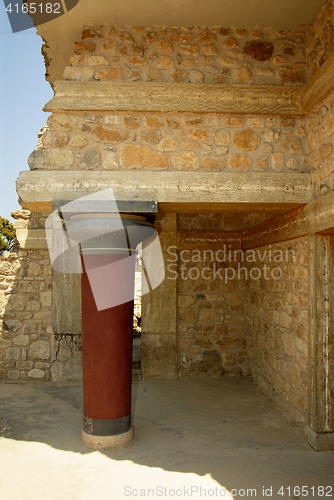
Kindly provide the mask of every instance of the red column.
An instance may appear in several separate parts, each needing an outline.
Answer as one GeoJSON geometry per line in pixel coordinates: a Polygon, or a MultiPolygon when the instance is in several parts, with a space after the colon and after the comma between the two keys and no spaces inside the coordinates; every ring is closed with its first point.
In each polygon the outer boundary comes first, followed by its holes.
{"type": "MultiPolygon", "coordinates": [[[[82,300],[82,352],[84,420],[84,426],[82,438],[87,445],[95,447],[116,447],[124,444],[132,438],[133,432],[131,424],[131,396],[132,362],[133,316],[133,300],[110,308],[99,311],[94,300],[94,296],[87,273],[91,269],[107,265],[122,259],[125,255],[101,254],[85,255],[82,259],[84,269],[81,288],[82,300]]],[[[108,269],[100,284],[102,291],[107,282],[112,283],[121,294],[122,287],[134,287],[135,263],[134,254],[129,260],[121,281],[118,276],[114,281],[112,267],[108,269]]]]}

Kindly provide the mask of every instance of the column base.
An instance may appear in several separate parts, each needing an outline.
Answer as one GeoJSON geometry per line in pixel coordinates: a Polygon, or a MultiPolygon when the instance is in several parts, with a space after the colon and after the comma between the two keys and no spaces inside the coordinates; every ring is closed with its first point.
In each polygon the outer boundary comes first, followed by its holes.
{"type": "Polygon", "coordinates": [[[334,450],[334,433],[324,433],[318,434],[313,431],[309,426],[308,428],[308,443],[317,451],[327,451],[334,450]]]}
{"type": "Polygon", "coordinates": [[[96,449],[117,449],[121,448],[125,446],[132,440],[134,433],[133,425],[126,433],[111,436],[101,436],[89,434],[82,430],[81,437],[83,443],[88,447],[96,449]]]}

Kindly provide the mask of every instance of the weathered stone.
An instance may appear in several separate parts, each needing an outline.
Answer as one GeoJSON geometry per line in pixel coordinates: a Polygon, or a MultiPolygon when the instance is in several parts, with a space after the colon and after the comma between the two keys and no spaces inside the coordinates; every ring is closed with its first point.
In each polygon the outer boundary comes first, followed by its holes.
{"type": "Polygon", "coordinates": [[[27,335],[17,335],[13,340],[14,345],[23,346],[27,346],[29,343],[29,336],[27,335]]]}
{"type": "Polygon", "coordinates": [[[9,370],[7,373],[7,378],[12,380],[16,380],[20,378],[19,377],[20,375],[18,370],[9,370]]]}
{"type": "Polygon", "coordinates": [[[249,69],[245,68],[236,68],[238,69],[233,69],[232,72],[233,82],[237,84],[252,84],[253,82],[253,75],[251,71],[249,69]]]}
{"type": "Polygon", "coordinates": [[[45,372],[39,369],[33,368],[35,369],[30,370],[27,375],[30,378],[34,378],[41,379],[45,377],[45,372]]]}
{"type": "Polygon", "coordinates": [[[78,123],[78,116],[72,114],[58,113],[52,113],[47,119],[47,124],[50,130],[66,130],[68,131],[73,130],[77,127],[78,123]]]}
{"type": "Polygon", "coordinates": [[[50,345],[48,341],[40,340],[36,340],[38,341],[33,342],[28,349],[28,356],[31,358],[45,359],[49,359],[50,357],[50,345]]]}
{"type": "Polygon", "coordinates": [[[244,45],[243,49],[244,53],[248,55],[256,61],[264,62],[269,61],[273,54],[274,48],[272,42],[249,41],[244,45]]]}
{"type": "Polygon", "coordinates": [[[75,42],[74,44],[74,48],[75,54],[90,54],[94,52],[95,52],[96,46],[97,45],[93,42],[75,42]]]}
{"type": "Polygon", "coordinates": [[[144,55],[147,50],[147,47],[142,44],[138,43],[134,43],[131,47],[131,49],[132,53],[141,55],[142,56],[144,55]]]}
{"type": "Polygon", "coordinates": [[[179,82],[185,80],[185,79],[187,75],[185,71],[178,69],[174,68],[169,71],[169,73],[170,77],[168,77],[168,81],[172,81],[179,82]]]}
{"type": "Polygon", "coordinates": [[[104,53],[111,53],[115,54],[116,53],[116,49],[117,47],[115,42],[110,40],[109,40],[101,43],[101,52],[104,53]]]}
{"type": "Polygon", "coordinates": [[[172,33],[174,32],[170,33],[170,40],[177,44],[186,43],[190,43],[192,40],[192,36],[191,34],[187,34],[181,33],[183,34],[177,33],[172,33]]]}
{"type": "Polygon", "coordinates": [[[179,295],[178,299],[179,307],[187,307],[195,303],[196,301],[196,300],[193,296],[189,295],[179,295]]]}
{"type": "Polygon", "coordinates": [[[129,133],[125,131],[120,130],[113,128],[109,128],[102,125],[97,125],[99,126],[94,127],[92,131],[92,136],[93,140],[98,142],[105,143],[117,144],[122,142],[129,138],[129,133]]]}
{"type": "Polygon", "coordinates": [[[29,324],[24,324],[22,332],[25,334],[35,333],[37,330],[37,326],[36,324],[32,324],[28,323],[29,324]]]}
{"type": "Polygon", "coordinates": [[[235,349],[241,346],[242,342],[240,337],[224,337],[216,343],[217,346],[222,349],[235,349]]]}
{"type": "Polygon", "coordinates": [[[175,139],[171,137],[167,137],[169,138],[164,138],[159,142],[158,147],[157,147],[159,151],[176,151],[178,148],[178,141],[175,139]]]}
{"type": "Polygon", "coordinates": [[[20,356],[20,349],[17,347],[9,347],[6,352],[6,358],[12,360],[18,360],[20,356]]]}
{"type": "Polygon", "coordinates": [[[69,169],[72,164],[74,160],[72,151],[68,150],[61,150],[57,148],[51,149],[42,149],[34,150],[30,155],[28,159],[28,164],[31,170],[44,169],[52,170],[63,169],[69,169]]]}
{"type": "Polygon", "coordinates": [[[79,161],[79,166],[81,169],[85,169],[89,170],[98,167],[101,163],[101,154],[99,150],[93,149],[88,149],[86,150],[85,150],[81,157],[79,161]]]}
{"type": "Polygon", "coordinates": [[[82,39],[86,39],[87,38],[91,39],[98,38],[102,38],[102,31],[100,30],[96,30],[87,28],[83,30],[82,35],[82,39]]]}
{"type": "Polygon", "coordinates": [[[209,141],[212,139],[211,138],[206,129],[194,128],[195,129],[191,129],[188,133],[188,137],[196,140],[205,141],[209,141]]]}
{"type": "Polygon", "coordinates": [[[142,75],[144,81],[150,81],[157,80],[161,80],[162,78],[161,72],[158,69],[150,67],[146,67],[143,72],[142,75]]]}
{"type": "Polygon", "coordinates": [[[66,145],[68,141],[68,137],[66,133],[55,133],[48,130],[44,132],[41,138],[41,143],[42,141],[43,146],[49,146],[56,145],[61,147],[66,146],[66,145]]]}
{"type": "Polygon", "coordinates": [[[303,153],[303,149],[300,138],[295,137],[285,137],[282,143],[282,149],[288,153],[291,154],[296,155],[301,154],[303,153]]]}
{"type": "Polygon", "coordinates": [[[268,129],[264,129],[261,133],[262,139],[267,142],[278,142],[280,138],[280,134],[279,130],[266,128],[268,129]]]}
{"type": "Polygon", "coordinates": [[[84,64],[86,62],[86,58],[85,55],[73,55],[75,56],[71,56],[69,60],[71,65],[77,65],[84,64]]]}
{"type": "Polygon", "coordinates": [[[182,62],[183,66],[190,68],[196,68],[198,66],[198,62],[195,58],[191,57],[185,57],[182,62]]]}
{"type": "Polygon", "coordinates": [[[130,68],[126,65],[125,64],[124,69],[125,79],[128,81],[134,81],[139,80],[140,76],[140,70],[132,68],[130,68]]]}
{"type": "Polygon", "coordinates": [[[12,343],[11,340],[6,340],[2,338],[0,338],[0,347],[1,349],[5,348],[10,347],[12,343]]]}
{"type": "Polygon", "coordinates": [[[282,56],[277,56],[273,59],[273,63],[277,66],[281,65],[286,64],[288,60],[286,60],[288,59],[282,56]]]}
{"type": "Polygon", "coordinates": [[[219,158],[207,157],[202,163],[202,167],[207,170],[214,171],[219,171],[225,168],[226,164],[226,160],[222,158],[218,159],[219,158]]]}
{"type": "Polygon", "coordinates": [[[31,212],[28,210],[13,210],[10,215],[11,215],[12,218],[16,220],[21,219],[29,219],[31,215],[31,212]]]}
{"type": "Polygon", "coordinates": [[[34,364],[32,361],[18,361],[17,360],[16,365],[17,368],[22,370],[27,369],[32,369],[34,364]]]}
{"type": "Polygon", "coordinates": [[[89,66],[100,66],[98,65],[108,66],[109,64],[108,60],[105,57],[101,56],[97,56],[93,55],[95,56],[90,56],[87,61],[89,66]]]}
{"type": "Polygon", "coordinates": [[[254,168],[255,171],[263,171],[267,170],[269,163],[269,158],[267,157],[260,157],[262,158],[258,158],[255,163],[254,168]]]}
{"type": "Polygon", "coordinates": [[[123,168],[136,169],[153,169],[162,170],[167,169],[169,165],[169,161],[167,156],[161,153],[157,153],[147,146],[143,146],[127,144],[121,147],[120,163],[123,168]]]}
{"type": "Polygon", "coordinates": [[[215,56],[219,55],[219,52],[216,46],[212,45],[204,45],[202,48],[203,51],[205,55],[211,56],[215,56]]]}
{"type": "Polygon", "coordinates": [[[131,65],[138,66],[143,66],[147,65],[147,61],[144,57],[140,56],[131,56],[126,58],[127,63],[131,65]]]}
{"type": "Polygon", "coordinates": [[[64,79],[68,80],[87,81],[93,78],[94,74],[94,68],[93,68],[89,66],[85,67],[81,67],[69,66],[64,69],[63,76],[64,79]]]}
{"type": "Polygon", "coordinates": [[[227,54],[228,56],[236,58],[241,60],[242,59],[244,58],[244,55],[240,52],[236,50],[232,49],[227,52],[227,54]]]}
{"type": "Polygon", "coordinates": [[[116,156],[114,152],[108,152],[104,161],[103,162],[103,168],[107,170],[115,170],[119,168],[119,164],[116,156]]]}
{"type": "Polygon", "coordinates": [[[202,83],[204,80],[204,75],[201,71],[195,70],[190,70],[189,73],[189,82],[192,83],[202,83]]]}
{"type": "Polygon", "coordinates": [[[227,117],[225,120],[225,126],[229,128],[239,128],[243,126],[244,124],[245,118],[241,117],[227,117]]]}
{"type": "Polygon", "coordinates": [[[220,61],[223,66],[232,67],[237,65],[238,63],[237,59],[230,57],[224,56],[226,57],[221,57],[220,61]]]}
{"type": "Polygon", "coordinates": [[[162,127],[162,122],[161,118],[157,115],[146,115],[143,123],[146,128],[151,129],[158,129],[162,127]]]}
{"type": "Polygon", "coordinates": [[[167,117],[166,120],[166,124],[168,128],[177,129],[181,128],[182,124],[182,118],[180,117],[167,117]]]}
{"type": "Polygon", "coordinates": [[[39,287],[39,283],[36,281],[24,281],[19,284],[19,290],[24,293],[35,293],[39,292],[40,288],[39,287]]]}
{"type": "Polygon", "coordinates": [[[158,42],[157,47],[160,50],[168,53],[173,52],[173,48],[171,44],[168,39],[164,38],[166,39],[162,39],[158,42]]]}
{"type": "Polygon", "coordinates": [[[119,65],[114,65],[112,67],[100,70],[96,73],[94,78],[97,80],[121,80],[123,77],[123,71],[121,66],[119,65]]]}
{"type": "Polygon", "coordinates": [[[245,151],[252,151],[258,149],[260,142],[260,137],[257,133],[250,129],[246,129],[241,131],[235,132],[233,136],[233,145],[238,149],[245,151]]]}
{"type": "MultiPolygon", "coordinates": [[[[11,332],[15,332],[21,328],[23,324],[22,322],[16,319],[5,319],[7,320],[3,320],[3,330],[11,332]]],[[[3,346],[4,345],[0,346],[3,347],[3,346]]]]}
{"type": "Polygon", "coordinates": [[[196,322],[198,314],[198,310],[196,309],[190,309],[180,308],[178,312],[179,320],[183,322],[185,322],[189,324],[192,324],[196,322]]]}
{"type": "Polygon", "coordinates": [[[40,297],[41,302],[44,307],[50,307],[51,305],[51,291],[44,291],[46,292],[41,292],[40,297]]]}
{"type": "Polygon", "coordinates": [[[172,158],[173,164],[176,169],[183,170],[197,170],[199,167],[199,162],[198,158],[194,153],[190,152],[181,152],[181,153],[177,155],[172,158]]]}
{"type": "Polygon", "coordinates": [[[146,142],[150,144],[157,144],[160,142],[161,138],[161,134],[159,131],[153,130],[145,130],[140,132],[139,137],[141,141],[146,142]]]}
{"type": "Polygon", "coordinates": [[[301,63],[294,63],[291,67],[285,68],[280,68],[278,71],[278,75],[280,79],[280,84],[300,84],[305,83],[306,79],[306,75],[305,64],[301,63]]]}
{"type": "Polygon", "coordinates": [[[201,44],[212,44],[216,43],[217,39],[217,37],[215,34],[208,30],[206,30],[196,37],[195,42],[201,44]]]}
{"type": "Polygon", "coordinates": [[[268,68],[260,68],[256,70],[256,74],[264,76],[272,76],[274,75],[274,71],[272,69],[268,68]]]}
{"type": "Polygon", "coordinates": [[[206,73],[214,75],[218,74],[219,72],[218,68],[212,65],[205,65],[203,69],[206,73]]]}
{"type": "Polygon", "coordinates": [[[249,166],[250,166],[251,160],[249,156],[245,154],[240,154],[238,155],[232,155],[229,159],[229,167],[234,170],[241,170],[243,171],[248,170],[249,166]]]}
{"type": "Polygon", "coordinates": [[[198,55],[199,51],[199,47],[197,46],[185,44],[181,44],[179,47],[180,52],[181,52],[188,55],[198,55]]]}
{"type": "Polygon", "coordinates": [[[77,133],[73,133],[70,140],[69,145],[74,148],[77,149],[79,149],[87,145],[87,139],[85,136],[85,135],[77,133]]]}
{"type": "Polygon", "coordinates": [[[122,42],[133,43],[134,41],[133,36],[127,32],[123,31],[124,32],[119,32],[117,36],[120,41],[122,42]]]}
{"type": "Polygon", "coordinates": [[[143,35],[143,39],[146,43],[153,44],[157,41],[158,37],[157,33],[152,31],[153,32],[145,33],[147,34],[143,35]]]}
{"type": "Polygon", "coordinates": [[[284,164],[284,159],[283,154],[279,153],[274,153],[272,156],[272,166],[273,170],[280,172],[283,170],[284,164]]]}
{"type": "Polygon", "coordinates": [[[129,129],[135,129],[139,128],[140,124],[140,117],[135,116],[131,116],[129,117],[125,117],[124,120],[124,125],[129,129]]]}
{"type": "Polygon", "coordinates": [[[289,170],[298,171],[298,163],[296,159],[294,158],[289,158],[286,163],[287,167],[289,170]]]}
{"type": "Polygon", "coordinates": [[[238,48],[239,46],[238,41],[233,38],[228,38],[224,43],[223,45],[228,49],[234,48],[238,48]]]}
{"type": "Polygon", "coordinates": [[[157,63],[157,67],[161,69],[169,69],[174,67],[174,61],[171,57],[162,55],[164,56],[162,56],[160,57],[157,63]]]}
{"type": "Polygon", "coordinates": [[[20,295],[10,294],[12,295],[9,295],[7,300],[6,311],[22,311],[25,309],[26,303],[26,299],[24,296],[20,295]]]}
{"type": "Polygon", "coordinates": [[[330,143],[326,144],[324,144],[320,145],[319,150],[318,148],[319,161],[322,161],[330,157],[333,153],[333,145],[330,143]]]}

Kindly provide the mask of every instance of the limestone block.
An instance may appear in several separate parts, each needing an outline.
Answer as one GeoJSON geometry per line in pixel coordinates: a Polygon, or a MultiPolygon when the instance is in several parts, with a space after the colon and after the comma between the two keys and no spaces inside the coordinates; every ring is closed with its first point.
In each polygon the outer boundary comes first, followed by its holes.
{"type": "Polygon", "coordinates": [[[167,169],[169,165],[169,160],[167,156],[162,153],[157,153],[147,146],[132,145],[129,144],[122,146],[121,150],[120,159],[120,163],[123,168],[136,169],[155,169],[160,170],[167,169]]]}
{"type": "Polygon", "coordinates": [[[79,161],[79,167],[83,169],[89,170],[93,169],[97,167],[101,164],[101,154],[99,150],[93,149],[88,149],[86,150],[85,150],[81,157],[79,161]]]}
{"type": "Polygon", "coordinates": [[[192,83],[200,83],[204,82],[204,75],[201,71],[195,70],[190,70],[189,73],[189,82],[192,83]]]}
{"type": "Polygon", "coordinates": [[[37,340],[31,344],[28,350],[28,356],[32,358],[45,359],[49,359],[50,357],[50,345],[48,341],[41,340],[37,340]]]}
{"type": "Polygon", "coordinates": [[[219,171],[225,168],[227,161],[223,158],[219,158],[221,159],[210,157],[206,157],[202,163],[202,167],[207,170],[214,171],[219,171]]]}
{"type": "Polygon", "coordinates": [[[305,83],[306,77],[306,69],[304,63],[296,63],[289,67],[281,68],[278,70],[278,74],[281,84],[301,84],[305,83]]]}
{"type": "Polygon", "coordinates": [[[30,370],[27,375],[30,378],[34,378],[41,379],[45,377],[45,372],[39,369],[33,368],[35,369],[30,370]]]}
{"type": "Polygon", "coordinates": [[[157,63],[157,67],[161,69],[170,69],[174,67],[174,61],[171,57],[165,56],[161,56],[158,61],[157,63]]]}
{"type": "Polygon", "coordinates": [[[303,153],[303,149],[301,141],[298,137],[285,137],[282,144],[282,149],[288,153],[294,155],[298,155],[303,153]]]}
{"type": "Polygon", "coordinates": [[[199,167],[199,161],[197,155],[191,152],[182,152],[172,158],[173,163],[174,167],[180,170],[197,170],[199,167]]]}
{"type": "Polygon", "coordinates": [[[253,60],[258,61],[265,62],[269,61],[272,56],[274,49],[273,44],[270,42],[250,41],[245,44],[243,48],[244,53],[250,56],[253,60]]]}
{"type": "Polygon", "coordinates": [[[158,69],[150,67],[146,67],[143,72],[142,75],[144,81],[157,81],[162,79],[162,75],[160,71],[158,69]]]}
{"type": "Polygon", "coordinates": [[[117,170],[119,167],[119,163],[115,154],[116,153],[110,152],[108,152],[103,162],[103,168],[107,170],[117,170]]]}
{"type": "Polygon", "coordinates": [[[115,65],[109,68],[98,70],[94,77],[97,80],[122,80],[123,76],[123,70],[121,66],[119,65],[115,65]]]}
{"type": "Polygon", "coordinates": [[[188,137],[193,139],[196,140],[205,141],[209,141],[212,139],[211,138],[206,129],[194,128],[195,129],[191,129],[188,133],[188,137]]]}
{"type": "Polygon", "coordinates": [[[93,128],[92,132],[92,136],[93,140],[97,142],[106,143],[117,144],[122,142],[129,138],[129,133],[125,131],[120,130],[113,128],[109,128],[106,126],[98,125],[93,128]]]}
{"type": "Polygon", "coordinates": [[[249,156],[245,154],[241,154],[237,155],[231,155],[229,159],[229,167],[234,170],[240,170],[244,171],[249,169],[251,162],[251,160],[249,156]]]}
{"type": "Polygon", "coordinates": [[[257,133],[250,129],[247,129],[234,133],[233,138],[233,143],[236,148],[247,152],[255,150],[259,148],[260,142],[260,137],[257,133]]]}
{"type": "Polygon", "coordinates": [[[61,150],[57,148],[51,149],[44,149],[34,150],[30,155],[28,159],[28,164],[31,170],[40,169],[54,170],[63,169],[69,169],[73,162],[73,155],[72,151],[68,150],[61,150]]]}
{"type": "Polygon", "coordinates": [[[93,78],[94,74],[94,68],[87,66],[82,67],[78,66],[67,66],[64,70],[63,74],[63,78],[66,80],[87,81],[93,78]]]}

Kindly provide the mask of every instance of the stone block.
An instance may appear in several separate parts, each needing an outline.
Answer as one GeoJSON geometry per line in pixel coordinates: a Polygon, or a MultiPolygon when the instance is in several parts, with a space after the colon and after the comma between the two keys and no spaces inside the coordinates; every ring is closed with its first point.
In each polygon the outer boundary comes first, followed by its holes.
{"type": "Polygon", "coordinates": [[[123,168],[136,169],[152,169],[163,170],[168,168],[169,164],[169,160],[167,156],[162,153],[155,152],[147,146],[143,146],[127,144],[121,147],[120,163],[123,168]]]}
{"type": "Polygon", "coordinates": [[[40,340],[36,340],[38,341],[33,342],[28,349],[28,355],[30,358],[45,359],[49,359],[50,357],[50,345],[48,341],[40,340]]]}
{"type": "Polygon", "coordinates": [[[27,375],[29,378],[33,378],[40,379],[45,378],[45,372],[39,369],[33,368],[33,369],[29,371],[27,375]]]}

